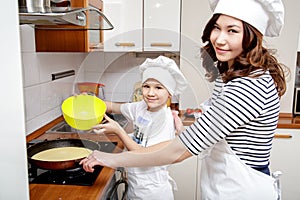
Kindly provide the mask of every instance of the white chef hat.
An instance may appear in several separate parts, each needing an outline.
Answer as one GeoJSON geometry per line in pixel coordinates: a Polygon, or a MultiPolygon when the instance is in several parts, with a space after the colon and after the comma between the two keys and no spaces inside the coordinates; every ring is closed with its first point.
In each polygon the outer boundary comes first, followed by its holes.
{"type": "Polygon", "coordinates": [[[175,95],[180,94],[187,86],[187,82],[184,76],[177,65],[175,61],[171,59],[164,56],[160,56],[154,59],[147,58],[143,64],[141,64],[139,68],[142,76],[142,83],[143,83],[148,79],[152,78],[160,82],[169,92],[172,96],[175,95]]]}
{"type": "Polygon", "coordinates": [[[279,36],[284,23],[284,8],[283,3],[279,0],[209,0],[211,9],[213,10],[214,14],[218,13],[228,15],[237,18],[250,24],[258,30],[265,36],[274,37],[279,36]]]}

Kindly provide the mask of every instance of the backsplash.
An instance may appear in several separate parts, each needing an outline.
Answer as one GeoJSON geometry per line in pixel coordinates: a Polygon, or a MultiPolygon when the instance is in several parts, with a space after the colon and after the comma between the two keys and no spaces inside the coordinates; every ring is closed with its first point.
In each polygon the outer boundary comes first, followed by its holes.
{"type": "MultiPolygon", "coordinates": [[[[140,78],[138,67],[146,58],[137,58],[134,53],[114,53],[94,52],[90,52],[87,56],[81,66],[80,72],[85,76],[80,78],[85,81],[101,83],[105,85],[104,90],[106,100],[114,101],[119,102],[127,102],[131,100],[131,96],[133,91],[133,86],[140,78]]],[[[80,82],[79,78],[76,82],[80,82]]]]}
{"type": "Polygon", "coordinates": [[[80,53],[35,53],[34,30],[32,27],[25,25],[20,26],[21,38],[24,92],[25,98],[25,102],[26,136],[61,115],[61,105],[64,99],[77,92],[76,82],[95,82],[105,84],[104,91],[106,100],[117,102],[130,102],[132,98],[134,84],[140,80],[140,75],[137,67],[145,60],[147,56],[138,56],[134,53],[106,53],[102,52],[80,53]],[[75,75],[52,81],[51,74],[66,71],[75,69],[75,75]]]}
{"type": "Polygon", "coordinates": [[[25,25],[20,26],[21,40],[23,75],[23,80],[25,105],[26,135],[27,135],[61,115],[60,105],[64,99],[70,96],[74,80],[74,76],[69,77],[53,81],[50,74],[73,69],[77,72],[80,65],[87,55],[83,53],[35,53],[34,31],[32,27],[25,25]]]}

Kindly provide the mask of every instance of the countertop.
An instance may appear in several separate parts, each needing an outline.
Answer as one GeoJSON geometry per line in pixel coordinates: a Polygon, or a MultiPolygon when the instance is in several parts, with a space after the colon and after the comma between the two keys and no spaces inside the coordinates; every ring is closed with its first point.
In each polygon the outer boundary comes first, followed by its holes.
{"type": "MultiPolygon", "coordinates": [[[[278,124],[277,128],[287,128],[296,129],[300,129],[300,116],[293,117],[292,114],[288,113],[280,113],[279,118],[278,124]]],[[[195,118],[191,117],[185,117],[184,112],[185,111],[180,111],[180,116],[182,120],[184,125],[187,126],[191,125],[194,122],[195,118]]]]}
{"type": "MultiPolygon", "coordinates": [[[[300,129],[300,116],[293,117],[293,115],[289,113],[280,113],[277,128],[294,129],[300,129]]],[[[185,126],[188,126],[192,124],[195,120],[195,118],[189,117],[185,117],[184,112],[185,111],[180,111],[180,116],[183,122],[184,127],[185,126]]],[[[275,134],[275,138],[282,138],[291,137],[285,134],[275,134]]]]}
{"type": "MultiPolygon", "coordinates": [[[[101,197],[107,189],[107,188],[113,177],[115,170],[104,166],[95,182],[92,186],[84,186],[66,185],[44,184],[29,184],[30,195],[30,199],[33,200],[47,199],[52,200],[71,200],[76,199],[95,200],[101,199],[101,197]]],[[[31,139],[44,140],[46,139],[49,140],[61,138],[60,139],[70,138],[83,139],[95,141],[108,141],[117,142],[117,148],[115,148],[114,152],[121,152],[124,148],[122,143],[118,137],[114,135],[94,134],[65,133],[45,133],[45,127],[42,127],[41,129],[31,134],[26,138],[28,143],[31,139]]],[[[49,127],[50,127],[64,119],[59,118],[45,126],[49,127]]]]}

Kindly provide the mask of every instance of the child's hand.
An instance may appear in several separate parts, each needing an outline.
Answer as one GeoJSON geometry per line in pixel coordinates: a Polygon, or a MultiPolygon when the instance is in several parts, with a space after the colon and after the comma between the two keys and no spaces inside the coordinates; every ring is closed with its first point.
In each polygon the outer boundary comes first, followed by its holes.
{"type": "Polygon", "coordinates": [[[175,128],[177,132],[177,134],[181,133],[184,129],[184,128],[181,118],[178,116],[179,112],[174,110],[172,110],[172,114],[174,119],[175,128]]]}
{"type": "Polygon", "coordinates": [[[122,131],[122,127],[117,122],[110,118],[105,114],[104,116],[104,120],[101,124],[95,125],[97,126],[92,127],[93,131],[98,134],[104,133],[114,133],[118,135],[118,132],[119,134],[121,129],[122,131]]]}

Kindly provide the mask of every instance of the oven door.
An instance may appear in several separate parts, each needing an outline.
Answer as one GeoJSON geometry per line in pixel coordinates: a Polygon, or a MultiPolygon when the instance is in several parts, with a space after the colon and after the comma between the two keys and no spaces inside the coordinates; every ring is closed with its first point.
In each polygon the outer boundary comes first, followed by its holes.
{"type": "Polygon", "coordinates": [[[112,180],[109,185],[108,189],[102,199],[109,200],[124,200],[126,197],[128,189],[128,184],[126,176],[126,173],[124,168],[118,168],[112,180]]]}

